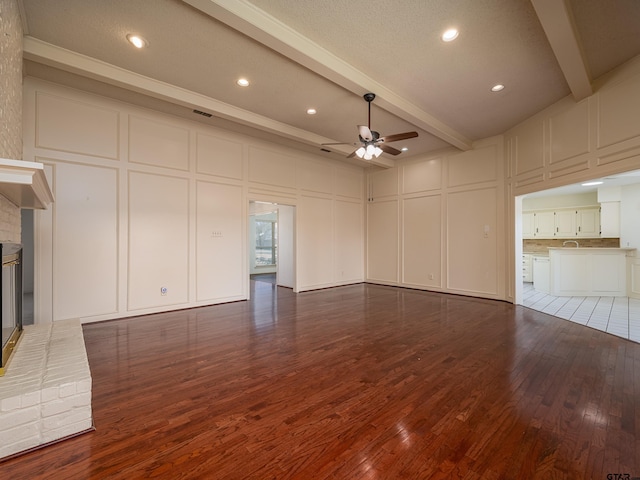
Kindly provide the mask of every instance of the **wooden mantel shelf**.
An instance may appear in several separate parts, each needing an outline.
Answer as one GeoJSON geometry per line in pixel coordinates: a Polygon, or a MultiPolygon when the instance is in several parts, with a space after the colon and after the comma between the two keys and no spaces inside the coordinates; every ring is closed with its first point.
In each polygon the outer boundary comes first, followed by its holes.
{"type": "Polygon", "coordinates": [[[53,202],[53,195],[51,191],[44,172],[44,165],[40,163],[18,160],[0,158],[0,194],[4,196],[19,207],[27,209],[46,209],[48,205],[53,202]]]}

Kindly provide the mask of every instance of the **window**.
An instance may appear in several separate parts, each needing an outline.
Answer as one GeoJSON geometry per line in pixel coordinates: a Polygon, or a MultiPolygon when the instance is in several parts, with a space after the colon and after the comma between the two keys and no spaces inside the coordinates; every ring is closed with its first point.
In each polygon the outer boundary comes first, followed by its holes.
{"type": "Polygon", "coordinates": [[[271,266],[276,265],[277,261],[276,244],[277,246],[277,223],[272,220],[259,220],[255,219],[255,225],[256,241],[255,262],[256,266],[271,266]]]}

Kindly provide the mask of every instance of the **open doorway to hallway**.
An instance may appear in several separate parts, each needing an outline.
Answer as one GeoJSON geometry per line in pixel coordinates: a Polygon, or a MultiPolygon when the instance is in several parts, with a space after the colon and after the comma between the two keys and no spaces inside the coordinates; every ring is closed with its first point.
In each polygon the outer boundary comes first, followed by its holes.
{"type": "Polygon", "coordinates": [[[250,201],[249,208],[249,223],[248,234],[250,279],[264,279],[278,286],[290,288],[296,291],[295,272],[295,244],[294,240],[295,222],[295,207],[276,203],[260,201],[250,201]]]}

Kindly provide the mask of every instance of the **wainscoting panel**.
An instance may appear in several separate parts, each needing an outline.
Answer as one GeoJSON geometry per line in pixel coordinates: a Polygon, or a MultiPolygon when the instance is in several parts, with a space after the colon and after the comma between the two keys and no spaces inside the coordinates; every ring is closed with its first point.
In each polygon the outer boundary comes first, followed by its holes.
{"type": "Polygon", "coordinates": [[[296,162],[294,157],[270,150],[249,146],[249,180],[253,182],[292,188],[296,188],[296,162]]]}
{"type": "Polygon", "coordinates": [[[333,225],[333,204],[332,199],[301,195],[297,210],[299,214],[298,231],[298,262],[299,284],[308,287],[320,287],[332,285],[334,266],[334,248],[326,248],[334,242],[333,225]]]}
{"type": "Polygon", "coordinates": [[[498,290],[496,265],[498,261],[497,242],[497,193],[495,188],[477,190],[448,194],[447,219],[447,233],[448,243],[447,262],[448,270],[447,274],[448,288],[461,292],[473,294],[496,294],[498,290]]]}
{"type": "Polygon", "coordinates": [[[363,183],[363,176],[361,171],[357,171],[350,169],[336,167],[334,171],[335,189],[335,194],[339,196],[355,199],[359,201],[362,201],[363,183]]]}
{"type": "Polygon", "coordinates": [[[136,172],[129,172],[129,279],[128,310],[183,304],[188,301],[189,229],[189,211],[188,180],[179,178],[136,172]],[[162,288],[166,288],[166,294],[162,294],[162,288]]]}
{"type": "Polygon", "coordinates": [[[55,222],[53,232],[53,320],[61,320],[113,313],[117,311],[118,245],[118,178],[116,169],[64,163],[60,162],[55,166],[54,194],[56,200],[53,205],[55,222]],[[100,210],[100,217],[94,214],[100,210]]]}
{"type": "Polygon", "coordinates": [[[367,279],[371,281],[398,283],[398,199],[367,203],[367,279]]]}
{"type": "Polygon", "coordinates": [[[196,151],[197,173],[212,175],[239,180],[243,180],[243,146],[241,142],[237,142],[198,132],[196,135],[196,151]]]}
{"type": "Polygon", "coordinates": [[[442,250],[441,231],[441,195],[407,198],[403,200],[402,271],[402,284],[430,287],[441,287],[442,250]]]}
{"type": "Polygon", "coordinates": [[[36,93],[36,132],[35,137],[36,147],[45,148],[77,154],[81,154],[111,159],[118,160],[119,124],[119,112],[114,109],[105,108],[99,105],[86,103],[73,99],[41,92],[36,93]]]}
{"type": "Polygon", "coordinates": [[[187,129],[137,116],[129,116],[129,162],[185,171],[189,169],[189,133],[187,129]]]}
{"type": "Polygon", "coordinates": [[[334,233],[335,243],[335,275],[336,282],[354,282],[363,280],[363,264],[364,260],[363,249],[364,244],[363,231],[363,213],[362,204],[353,202],[343,201],[336,201],[335,216],[335,229],[334,233]]]}
{"type": "Polygon", "coordinates": [[[242,205],[243,198],[242,187],[199,181],[196,187],[197,192],[196,209],[196,298],[198,302],[231,298],[246,298],[245,286],[244,245],[242,205]]]}
{"type": "Polygon", "coordinates": [[[298,188],[311,192],[326,193],[333,193],[333,180],[332,169],[327,168],[327,166],[322,164],[310,161],[299,161],[296,165],[296,181],[298,188]]]}
{"type": "Polygon", "coordinates": [[[479,148],[458,154],[449,156],[448,173],[448,180],[447,182],[449,187],[458,187],[487,182],[493,182],[497,180],[498,171],[497,154],[497,145],[490,145],[483,148],[479,148]]]}
{"type": "Polygon", "coordinates": [[[402,167],[402,194],[408,194],[436,190],[442,188],[442,164],[443,162],[441,158],[437,158],[424,161],[404,164],[402,167]]]}

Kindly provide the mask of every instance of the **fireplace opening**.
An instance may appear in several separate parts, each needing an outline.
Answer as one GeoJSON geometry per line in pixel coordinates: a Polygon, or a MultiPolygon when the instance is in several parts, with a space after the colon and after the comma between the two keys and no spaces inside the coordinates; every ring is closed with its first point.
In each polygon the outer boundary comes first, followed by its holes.
{"type": "Polygon", "coordinates": [[[2,357],[0,363],[0,376],[4,375],[8,363],[23,329],[22,314],[22,245],[13,243],[0,243],[0,252],[2,263],[0,282],[0,312],[2,328],[1,332],[2,357]]]}

